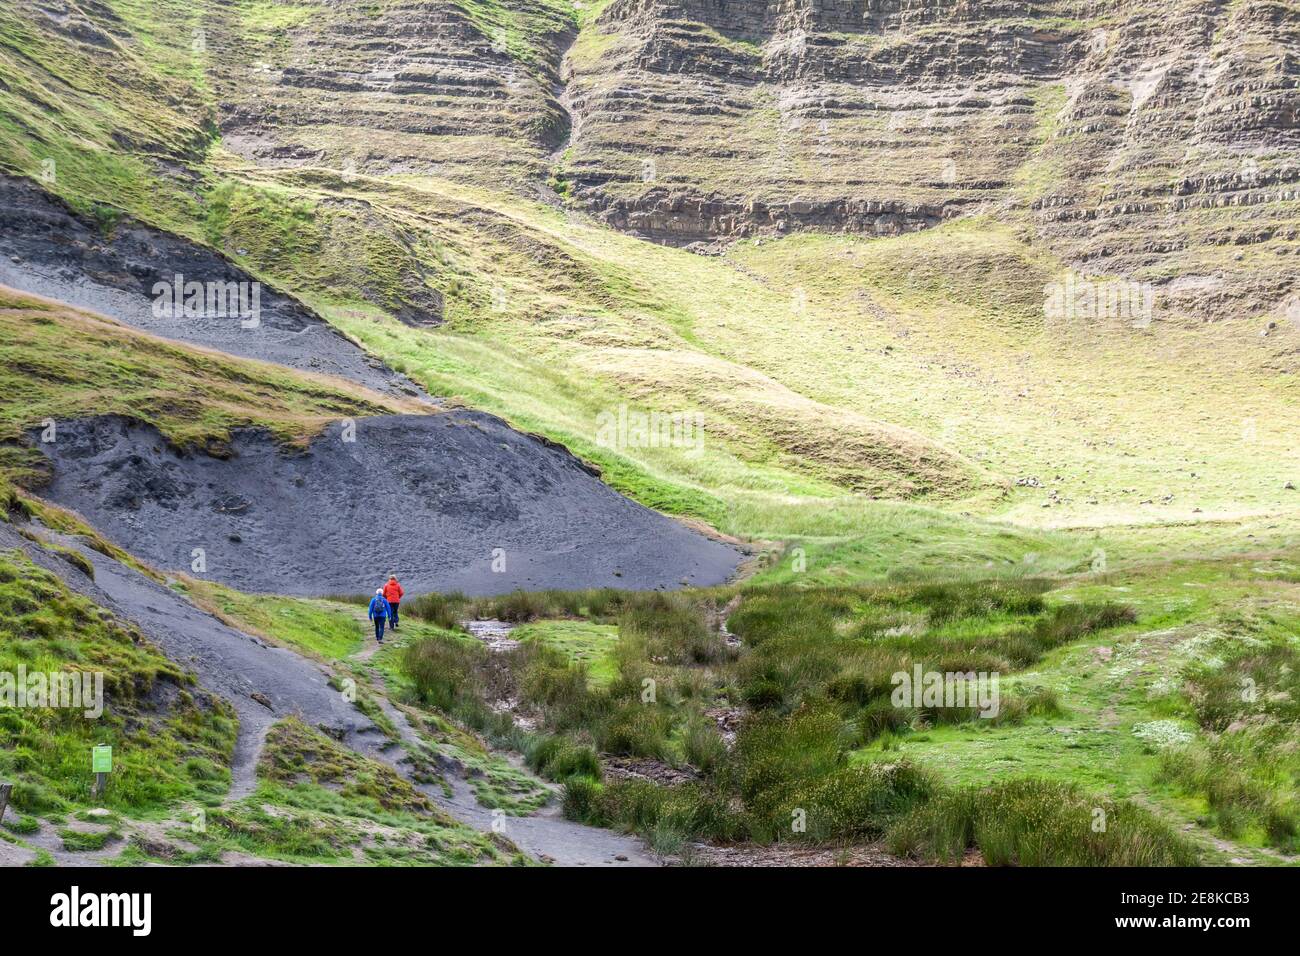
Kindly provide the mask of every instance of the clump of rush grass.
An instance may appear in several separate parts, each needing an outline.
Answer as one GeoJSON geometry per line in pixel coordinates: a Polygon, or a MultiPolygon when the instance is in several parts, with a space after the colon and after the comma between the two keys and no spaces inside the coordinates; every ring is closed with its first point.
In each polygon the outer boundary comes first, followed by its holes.
{"type": "Polygon", "coordinates": [[[466,615],[468,599],[458,592],[447,594],[432,592],[403,600],[400,612],[448,630],[458,629],[466,615]]]}
{"type": "Polygon", "coordinates": [[[717,630],[709,626],[697,601],[684,595],[653,592],[637,596],[626,604],[618,622],[622,656],[671,665],[714,664],[734,659],[737,655],[735,649],[727,645],[717,630]]]}
{"type": "Polygon", "coordinates": [[[886,843],[894,853],[952,864],[974,848],[989,865],[1050,866],[1187,866],[1196,864],[1199,854],[1186,839],[1147,810],[1126,801],[1117,802],[1086,794],[1071,785],[1025,778],[996,785],[952,790],[916,808],[890,828],[886,843]]]}
{"type": "MultiPolygon", "coordinates": [[[[718,593],[616,594],[601,591],[520,593],[470,601],[471,612],[519,621],[561,616],[617,615],[618,641],[612,654],[616,675],[594,684],[582,662],[558,648],[532,640],[485,663],[482,652],[446,642],[411,655],[407,669],[424,701],[465,712],[464,687],[499,700],[509,695],[539,718],[539,734],[525,749],[534,770],[565,784],[564,813],[574,819],[638,832],[660,845],[683,850],[696,840],[808,841],[821,844],[879,838],[931,804],[953,800],[927,772],[882,746],[886,758],[865,762],[850,753],[877,739],[902,740],[917,727],[978,719],[976,707],[894,706],[894,675],[918,666],[949,672],[1012,672],[1067,641],[1136,620],[1130,608],[1110,603],[1047,604],[1043,580],[904,584],[866,587],[768,587],[718,593]],[[696,781],[668,786],[641,779],[601,779],[600,753],[694,768],[696,781]],[[730,746],[724,741],[714,715],[732,713],[739,702],[746,705],[730,746]],[[730,610],[725,625],[741,642],[728,641],[716,622],[724,604],[730,610]]],[[[1058,714],[1062,705],[1055,689],[1031,684],[1005,696],[996,722],[1009,723],[1058,714]]],[[[1024,796],[1005,804],[1010,812],[1035,812],[1040,804],[1024,796]]]]}
{"type": "Polygon", "coordinates": [[[483,683],[481,675],[488,652],[482,645],[444,635],[432,635],[408,644],[402,651],[401,666],[404,673],[411,680],[416,697],[424,704],[449,714],[456,713],[466,706],[481,705],[483,683]]]}
{"type": "Polygon", "coordinates": [[[599,781],[602,775],[600,758],[591,746],[579,744],[562,736],[547,736],[536,739],[527,752],[527,762],[530,768],[549,779],[559,782],[566,782],[579,777],[589,781],[599,781]]]}

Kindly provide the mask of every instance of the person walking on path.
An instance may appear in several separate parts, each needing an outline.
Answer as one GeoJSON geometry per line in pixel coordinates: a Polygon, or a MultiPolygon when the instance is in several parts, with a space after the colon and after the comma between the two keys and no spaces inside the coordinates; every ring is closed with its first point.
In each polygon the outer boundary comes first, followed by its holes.
{"type": "Polygon", "coordinates": [[[374,622],[376,642],[383,644],[384,629],[390,614],[390,607],[383,594],[383,589],[379,588],[376,592],[369,605],[369,618],[374,622]]]}
{"type": "Polygon", "coordinates": [[[390,608],[390,617],[392,629],[396,631],[399,626],[399,605],[405,592],[394,575],[390,574],[389,579],[382,589],[383,595],[390,608]]]}

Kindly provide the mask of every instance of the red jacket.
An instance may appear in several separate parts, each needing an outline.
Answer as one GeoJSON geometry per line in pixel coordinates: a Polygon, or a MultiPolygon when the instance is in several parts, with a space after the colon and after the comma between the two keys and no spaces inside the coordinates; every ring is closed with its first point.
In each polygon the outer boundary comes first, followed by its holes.
{"type": "Polygon", "coordinates": [[[383,595],[390,604],[396,604],[403,598],[404,591],[400,584],[394,579],[390,579],[384,586],[383,591],[383,595]]]}

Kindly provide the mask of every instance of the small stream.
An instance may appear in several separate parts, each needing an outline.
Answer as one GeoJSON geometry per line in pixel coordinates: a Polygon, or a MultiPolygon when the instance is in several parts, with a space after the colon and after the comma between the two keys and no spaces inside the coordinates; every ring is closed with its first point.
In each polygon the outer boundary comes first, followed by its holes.
{"type": "Polygon", "coordinates": [[[461,621],[462,625],[469,633],[482,642],[493,652],[502,652],[512,650],[520,646],[520,642],[508,637],[518,625],[496,619],[461,621]]]}

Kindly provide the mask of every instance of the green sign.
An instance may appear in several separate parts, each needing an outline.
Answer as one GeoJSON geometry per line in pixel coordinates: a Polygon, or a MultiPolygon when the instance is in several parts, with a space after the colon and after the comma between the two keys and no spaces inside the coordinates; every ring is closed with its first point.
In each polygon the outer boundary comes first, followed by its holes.
{"type": "Polygon", "coordinates": [[[108,773],[112,772],[112,746],[94,746],[92,753],[92,772],[97,773],[108,773]]]}

